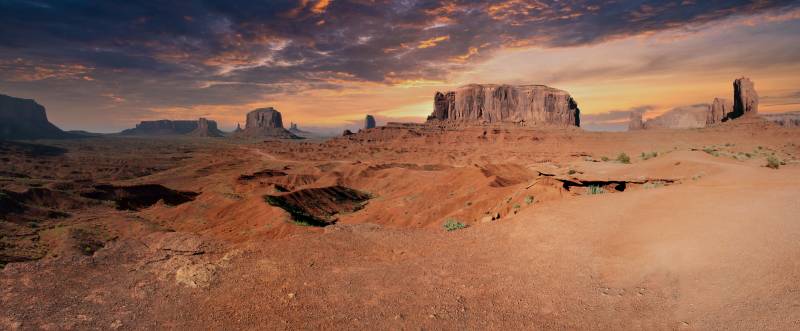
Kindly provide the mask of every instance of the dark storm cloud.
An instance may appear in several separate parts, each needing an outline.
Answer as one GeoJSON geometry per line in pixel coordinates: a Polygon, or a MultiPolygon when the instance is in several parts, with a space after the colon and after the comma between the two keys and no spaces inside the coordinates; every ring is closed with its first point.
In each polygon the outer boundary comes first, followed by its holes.
{"type": "Polygon", "coordinates": [[[115,94],[142,107],[204,104],[245,103],[271,93],[289,93],[304,88],[336,88],[341,81],[397,82],[408,79],[443,79],[451,72],[486,57],[498,48],[530,45],[555,47],[591,44],[611,39],[675,28],[690,29],[698,25],[737,15],[747,15],[796,6],[796,1],[576,1],[556,2],[534,1],[413,1],[358,0],[344,1],[285,0],[261,1],[93,1],[1,0],[0,5],[0,79],[3,86],[47,80],[72,79],[76,83],[63,86],[115,94]],[[27,63],[29,70],[14,65],[15,61],[27,63]]]}

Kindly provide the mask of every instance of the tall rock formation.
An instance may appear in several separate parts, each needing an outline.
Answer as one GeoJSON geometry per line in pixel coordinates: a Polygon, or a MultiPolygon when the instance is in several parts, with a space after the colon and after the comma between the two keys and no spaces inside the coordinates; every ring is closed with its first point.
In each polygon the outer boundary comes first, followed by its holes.
{"type": "Polygon", "coordinates": [[[236,137],[247,138],[270,138],[293,139],[298,139],[302,138],[285,129],[283,125],[281,113],[272,107],[256,109],[248,113],[246,117],[246,124],[244,130],[235,134],[236,137]]]}
{"type": "Polygon", "coordinates": [[[5,95],[0,95],[0,139],[54,139],[73,138],[78,136],[63,131],[48,121],[45,108],[33,100],[17,98],[5,95]]]}
{"type": "Polygon", "coordinates": [[[729,114],[733,111],[733,105],[729,100],[722,98],[715,98],[709,106],[707,120],[706,124],[709,125],[720,123],[728,119],[729,114]]]}
{"type": "Polygon", "coordinates": [[[241,128],[240,123],[237,123],[237,126],[236,129],[232,132],[237,133],[245,131],[241,128]]]}
{"type": "Polygon", "coordinates": [[[501,122],[523,122],[535,124],[545,124],[565,126],[580,126],[579,109],[576,102],[567,92],[542,85],[524,85],[514,86],[510,85],[478,84],[473,84],[460,87],[454,91],[444,93],[436,92],[434,99],[434,109],[432,114],[428,117],[428,121],[469,122],[482,122],[486,123],[501,122]]]}
{"type": "Polygon", "coordinates": [[[373,116],[371,115],[366,115],[364,128],[367,129],[375,128],[376,126],[376,122],[373,116]]]}
{"type": "Polygon", "coordinates": [[[733,110],[729,117],[732,119],[748,114],[756,114],[758,111],[758,95],[755,90],[753,82],[748,78],[742,77],[735,80],[733,84],[734,90],[734,99],[733,110]]]}
{"type": "Polygon", "coordinates": [[[643,111],[635,111],[635,110],[630,112],[629,117],[629,125],[628,129],[629,131],[640,130],[644,129],[643,115],[643,111]]]}
{"type": "Polygon", "coordinates": [[[197,128],[189,133],[188,135],[200,137],[223,137],[224,133],[218,129],[216,121],[210,121],[205,118],[200,118],[197,122],[197,128]]]}

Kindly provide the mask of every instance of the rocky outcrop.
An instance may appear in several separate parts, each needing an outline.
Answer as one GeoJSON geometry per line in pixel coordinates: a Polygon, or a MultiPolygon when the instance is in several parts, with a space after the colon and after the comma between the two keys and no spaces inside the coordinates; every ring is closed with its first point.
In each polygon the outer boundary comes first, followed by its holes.
{"type": "Polygon", "coordinates": [[[300,129],[296,123],[292,123],[290,124],[290,128],[288,131],[298,136],[303,137],[309,137],[315,135],[311,132],[305,131],[300,129]]]}
{"type": "Polygon", "coordinates": [[[197,122],[197,128],[188,134],[192,136],[203,137],[223,137],[224,133],[218,129],[216,121],[210,121],[205,118],[200,118],[197,122]]]}
{"type": "Polygon", "coordinates": [[[787,127],[800,127],[800,111],[795,111],[793,112],[780,113],[770,114],[765,114],[759,115],[769,121],[782,126],[787,127]]]}
{"type": "Polygon", "coordinates": [[[376,123],[375,118],[371,115],[366,115],[364,128],[367,129],[375,128],[376,127],[376,123]]]}
{"type": "Polygon", "coordinates": [[[729,118],[733,119],[748,114],[756,114],[758,111],[758,95],[755,90],[753,81],[752,83],[749,78],[744,77],[737,79],[733,82],[734,91],[734,99],[733,110],[729,117],[729,118]]]}
{"type": "Polygon", "coordinates": [[[579,110],[576,102],[567,92],[542,85],[524,85],[514,86],[510,85],[478,84],[471,84],[459,88],[455,91],[435,93],[433,113],[428,117],[428,121],[471,122],[491,123],[496,122],[507,122],[557,125],[562,126],[580,126],[579,110]]]}
{"type": "Polygon", "coordinates": [[[347,129],[346,128],[343,132],[342,136],[350,136],[355,134],[351,131],[352,130],[347,129]]]}
{"type": "Polygon", "coordinates": [[[629,115],[630,120],[629,121],[628,131],[640,130],[644,129],[643,114],[643,112],[639,111],[631,111],[629,115]]]}
{"type": "Polygon", "coordinates": [[[654,118],[647,120],[644,124],[644,129],[677,129],[700,128],[705,127],[708,116],[708,108],[705,104],[674,108],[654,118]]]}
{"type": "MultiPolygon", "coordinates": [[[[733,103],[726,99],[722,98],[715,98],[711,104],[703,106],[697,105],[676,108],[665,113],[655,118],[646,121],[640,125],[645,129],[658,128],[669,128],[673,129],[692,128],[700,128],[734,119],[749,114],[756,114],[758,107],[758,96],[754,87],[754,83],[745,77],[734,79],[733,85],[734,89],[733,97],[733,103]]],[[[629,128],[638,127],[642,121],[640,117],[636,117],[631,113],[631,119],[629,123],[629,128]]]]}
{"type": "Polygon", "coordinates": [[[728,117],[732,111],[733,105],[729,100],[722,98],[715,98],[709,106],[706,124],[709,125],[720,123],[728,119],[728,117]]]}
{"type": "Polygon", "coordinates": [[[268,138],[291,139],[298,139],[302,138],[285,129],[283,125],[281,113],[272,107],[256,109],[248,113],[246,117],[246,124],[244,129],[240,132],[235,133],[235,137],[246,138],[268,138]]]}
{"type": "Polygon", "coordinates": [[[63,131],[48,121],[45,108],[33,100],[17,98],[5,95],[0,95],[0,139],[60,139],[77,137],[77,135],[70,134],[63,131]]]}
{"type": "Polygon", "coordinates": [[[237,133],[245,131],[241,128],[240,123],[237,123],[237,126],[235,130],[234,129],[234,133],[237,133]]]}

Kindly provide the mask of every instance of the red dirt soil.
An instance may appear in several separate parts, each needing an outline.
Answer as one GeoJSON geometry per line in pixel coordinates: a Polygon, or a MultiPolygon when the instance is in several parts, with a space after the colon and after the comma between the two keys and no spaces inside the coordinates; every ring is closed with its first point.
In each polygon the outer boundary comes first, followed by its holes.
{"type": "Polygon", "coordinates": [[[2,253],[28,258],[7,264],[0,274],[0,329],[639,329],[657,330],[758,329],[785,330],[800,328],[800,240],[800,160],[800,130],[781,128],[754,118],[703,129],[603,133],[566,129],[501,126],[474,127],[398,126],[381,127],[329,141],[251,142],[205,139],[171,141],[110,138],[41,143],[66,149],[63,155],[10,154],[0,170],[29,177],[3,177],[2,188],[16,192],[40,186],[77,198],[68,205],[36,205],[70,214],[66,218],[48,219],[32,213],[24,222],[9,223],[2,253]],[[334,209],[335,225],[320,227],[298,225],[286,210],[266,202],[264,195],[281,196],[340,186],[366,193],[371,197],[361,208],[334,209]],[[200,193],[192,200],[173,207],[162,202],[137,210],[117,210],[113,203],[81,198],[80,194],[98,183],[117,185],[159,184],[173,190],[200,193]],[[464,229],[446,232],[442,226],[448,219],[469,226],[464,229]],[[778,169],[764,167],[769,156],[784,162],[778,169]],[[630,164],[613,161],[623,152],[630,156],[630,164]],[[128,153],[104,153],[118,148],[128,153]]]}

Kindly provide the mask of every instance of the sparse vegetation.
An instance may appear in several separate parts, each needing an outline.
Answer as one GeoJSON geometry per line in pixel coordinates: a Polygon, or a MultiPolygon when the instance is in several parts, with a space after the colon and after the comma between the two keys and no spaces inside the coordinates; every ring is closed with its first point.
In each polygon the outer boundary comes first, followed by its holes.
{"type": "Polygon", "coordinates": [[[622,152],[617,156],[616,160],[621,163],[625,164],[629,164],[630,162],[630,158],[626,153],[622,152]]]}
{"type": "Polygon", "coordinates": [[[603,188],[597,185],[591,185],[587,187],[587,192],[590,196],[591,195],[603,194],[604,192],[603,188]]]}
{"type": "Polygon", "coordinates": [[[703,149],[704,152],[713,156],[718,157],[719,155],[718,151],[715,149],[708,147],[707,147],[703,149]]]}
{"type": "Polygon", "coordinates": [[[602,161],[606,162],[610,160],[607,156],[602,156],[601,159],[602,161]]]}
{"type": "Polygon", "coordinates": [[[646,160],[657,157],[658,156],[658,152],[653,151],[653,152],[646,153],[644,152],[641,153],[641,158],[644,160],[646,160]]]}
{"type": "Polygon", "coordinates": [[[568,173],[569,175],[573,175],[573,174],[577,173],[577,171],[573,169],[569,169],[568,173]]]}
{"type": "Polygon", "coordinates": [[[767,167],[774,169],[778,169],[780,166],[781,162],[777,158],[773,156],[769,156],[766,161],[767,161],[766,166],[767,167]]]}
{"type": "Polygon", "coordinates": [[[453,231],[463,229],[467,227],[467,225],[463,223],[462,223],[456,219],[448,219],[443,225],[444,229],[447,231],[453,231]]]}
{"type": "Polygon", "coordinates": [[[525,201],[526,204],[529,205],[533,203],[534,201],[534,197],[532,196],[526,196],[525,201]]]}

